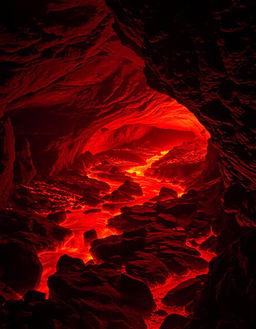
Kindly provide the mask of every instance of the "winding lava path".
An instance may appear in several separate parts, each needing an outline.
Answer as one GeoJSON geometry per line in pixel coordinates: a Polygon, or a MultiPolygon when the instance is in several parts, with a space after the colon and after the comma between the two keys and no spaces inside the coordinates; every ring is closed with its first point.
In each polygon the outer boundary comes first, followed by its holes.
{"type": "MultiPolygon", "coordinates": [[[[68,208],[67,219],[60,225],[71,230],[72,234],[62,245],[55,250],[42,252],[39,256],[41,262],[43,266],[43,271],[41,281],[37,289],[44,292],[48,295],[48,288],[47,283],[48,277],[56,272],[56,264],[61,255],[67,254],[72,257],[81,258],[85,263],[93,259],[89,251],[91,245],[85,245],[83,237],[83,232],[93,229],[97,230],[98,238],[104,238],[118,233],[107,227],[108,219],[120,213],[120,208],[124,206],[131,206],[145,203],[155,196],[159,194],[160,189],[165,186],[176,190],[179,197],[184,193],[184,187],[161,181],[155,178],[143,176],[146,169],[150,167],[152,163],[165,155],[168,151],[164,151],[159,154],[147,160],[145,165],[132,168],[126,171],[126,174],[132,177],[135,182],[139,183],[143,191],[143,196],[138,197],[134,200],[123,203],[118,210],[114,213],[101,208],[101,212],[84,214],[85,211],[94,208],[86,206],[78,210],[68,208]]],[[[165,284],[151,288],[157,308],[164,310],[168,313],[178,313],[186,316],[186,311],[182,308],[169,307],[162,304],[161,300],[169,290],[186,280],[194,277],[200,274],[204,274],[208,271],[200,272],[191,271],[188,275],[177,277],[169,277],[165,284]]],[[[160,327],[163,317],[159,316],[154,312],[151,317],[146,320],[148,329],[155,329],[160,327]]],[[[201,257],[209,261],[216,255],[214,253],[206,252],[200,250],[201,257]]],[[[106,180],[107,184],[111,184],[111,191],[119,187],[121,183],[114,183],[106,180]]],[[[88,177],[95,178],[92,174],[88,177]]],[[[209,238],[209,235],[204,238],[205,239],[209,238]]],[[[105,181],[101,177],[100,180],[105,181]]]]}

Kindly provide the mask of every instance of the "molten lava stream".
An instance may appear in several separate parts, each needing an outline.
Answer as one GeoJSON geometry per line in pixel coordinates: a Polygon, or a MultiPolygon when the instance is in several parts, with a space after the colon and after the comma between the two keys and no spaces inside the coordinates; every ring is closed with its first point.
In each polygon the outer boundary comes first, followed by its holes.
{"type": "Polygon", "coordinates": [[[67,219],[60,225],[71,230],[72,230],[72,235],[64,242],[62,246],[58,247],[56,250],[43,252],[39,256],[39,257],[43,267],[43,271],[41,281],[37,289],[44,292],[48,295],[48,288],[47,283],[48,277],[56,272],[56,264],[61,256],[65,254],[69,255],[69,256],[82,259],[85,263],[90,260],[93,259],[89,251],[90,245],[84,243],[83,233],[94,228],[97,232],[99,238],[103,238],[115,234],[114,230],[109,229],[106,225],[107,223],[107,219],[111,216],[107,212],[83,214],[84,210],[72,210],[72,212],[67,214],[67,219]]]}
{"type": "MultiPolygon", "coordinates": [[[[67,214],[67,219],[60,225],[71,230],[72,234],[63,244],[55,250],[43,252],[39,255],[43,268],[43,272],[40,284],[38,290],[45,292],[48,296],[48,290],[47,281],[49,276],[55,273],[56,269],[56,264],[60,256],[66,254],[72,257],[77,257],[86,262],[93,258],[89,251],[90,246],[84,244],[83,233],[88,230],[95,229],[99,238],[103,238],[117,233],[109,229],[106,225],[109,218],[114,215],[101,208],[101,212],[85,214],[84,211],[93,207],[85,207],[84,209],[76,210],[72,210],[72,212],[67,214]]],[[[145,171],[150,167],[152,163],[164,156],[168,152],[164,151],[147,160],[145,166],[138,166],[127,170],[126,175],[132,177],[135,182],[139,183],[143,191],[143,196],[136,197],[133,201],[123,202],[116,211],[118,214],[121,206],[131,206],[141,204],[148,201],[153,197],[159,194],[160,189],[164,186],[176,190],[180,197],[184,192],[184,187],[180,185],[175,185],[168,182],[164,182],[152,177],[148,177],[144,176],[145,171]]],[[[167,313],[176,312],[185,314],[183,308],[179,310],[162,305],[161,300],[167,292],[181,282],[202,273],[191,272],[187,275],[182,277],[170,277],[164,285],[158,286],[151,289],[154,296],[158,309],[164,309],[167,313]]],[[[147,321],[148,328],[152,329],[156,328],[156,323],[159,327],[162,318],[153,314],[147,321]]],[[[121,183],[113,182],[103,178],[99,179],[111,184],[110,192],[117,188],[121,183]]],[[[97,179],[96,173],[90,172],[88,176],[97,179]]]]}

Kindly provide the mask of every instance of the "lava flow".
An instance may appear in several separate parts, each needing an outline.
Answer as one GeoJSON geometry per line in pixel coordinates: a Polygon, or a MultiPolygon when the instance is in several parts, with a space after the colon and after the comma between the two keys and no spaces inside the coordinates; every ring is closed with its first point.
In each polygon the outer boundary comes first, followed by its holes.
{"type": "MultiPolygon", "coordinates": [[[[112,235],[119,234],[115,229],[107,226],[108,220],[111,216],[120,214],[122,206],[131,207],[138,204],[144,204],[150,201],[159,194],[160,189],[165,187],[176,191],[179,198],[185,191],[185,187],[181,185],[159,180],[153,177],[149,177],[144,175],[147,169],[156,161],[160,159],[168,153],[168,151],[163,151],[147,159],[145,165],[136,166],[128,169],[123,173],[141,186],[144,195],[137,195],[133,200],[118,202],[114,212],[103,207],[103,205],[96,208],[91,206],[81,206],[76,209],[71,207],[67,208],[67,216],[64,222],[61,223],[62,226],[72,231],[72,233],[63,244],[55,250],[43,252],[39,255],[43,268],[43,272],[40,284],[37,289],[48,294],[47,280],[49,276],[55,273],[56,269],[56,264],[61,255],[67,254],[72,257],[81,259],[86,263],[90,261],[97,263],[90,252],[90,245],[84,241],[84,232],[91,230],[96,230],[98,238],[102,239],[112,235]]],[[[150,287],[157,307],[167,313],[177,313],[186,316],[187,312],[184,307],[170,307],[163,304],[162,299],[168,291],[184,281],[194,278],[198,275],[207,273],[208,268],[196,270],[192,269],[182,275],[170,275],[164,284],[157,284],[150,287]]],[[[209,262],[215,254],[210,252],[200,250],[199,246],[202,242],[210,237],[212,234],[211,232],[200,239],[194,240],[198,247],[193,247],[200,252],[202,258],[209,262]]],[[[162,318],[157,313],[153,313],[146,321],[148,328],[151,329],[159,328],[162,318]]],[[[113,191],[121,184],[113,181],[109,191],[113,191]]],[[[95,171],[88,171],[87,174],[91,179],[97,178],[95,171]]],[[[110,184],[110,179],[100,179],[110,184]]],[[[192,246],[188,241],[187,243],[188,248],[192,246]]]]}
{"type": "MultiPolygon", "coordinates": [[[[81,258],[85,263],[93,259],[93,258],[89,250],[91,245],[84,243],[83,232],[95,229],[99,238],[103,238],[117,233],[114,230],[107,227],[107,221],[113,213],[110,212],[101,207],[100,212],[93,213],[89,211],[95,207],[83,206],[82,209],[75,210],[67,207],[67,219],[60,225],[71,230],[72,234],[64,243],[55,250],[43,252],[39,255],[43,267],[43,271],[41,281],[37,289],[48,294],[47,280],[49,276],[53,274],[56,270],[56,264],[60,256],[66,254],[72,257],[81,258]]],[[[148,177],[144,176],[144,172],[150,167],[153,162],[158,160],[164,156],[168,151],[162,151],[162,152],[146,160],[146,164],[143,166],[137,166],[129,169],[125,172],[132,177],[134,181],[138,182],[142,188],[144,195],[136,197],[136,199],[131,201],[122,203],[115,211],[115,215],[120,214],[120,208],[124,206],[130,206],[143,203],[148,201],[159,193],[159,190],[164,186],[177,190],[178,195],[181,196],[185,189],[180,185],[174,184],[167,182],[161,181],[156,178],[148,177]]],[[[119,185],[115,182],[111,182],[112,184],[110,190],[113,190],[119,185]]],[[[91,172],[88,176],[92,178],[97,177],[91,172]]],[[[110,181],[105,179],[108,184],[110,181]]]]}
{"type": "Polygon", "coordinates": [[[160,155],[156,155],[146,160],[146,164],[145,165],[139,166],[134,167],[127,170],[128,173],[136,173],[137,176],[144,176],[145,171],[156,161],[160,159],[169,152],[167,151],[162,151],[161,150],[160,155]]]}

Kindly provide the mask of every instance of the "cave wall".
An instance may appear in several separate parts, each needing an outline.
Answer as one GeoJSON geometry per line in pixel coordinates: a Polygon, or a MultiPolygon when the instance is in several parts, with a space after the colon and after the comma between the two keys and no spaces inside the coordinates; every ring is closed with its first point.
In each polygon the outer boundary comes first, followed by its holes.
{"type": "MultiPolygon", "coordinates": [[[[28,140],[33,165],[39,177],[46,177],[54,174],[71,165],[78,155],[89,150],[94,153],[104,148],[99,144],[101,139],[106,144],[124,124],[129,125],[145,123],[160,128],[192,131],[204,138],[201,133],[204,129],[189,111],[168,96],[152,90],[147,84],[142,71],[144,64],[142,59],[122,44],[113,29],[113,15],[103,0],[55,1],[33,2],[26,0],[21,7],[16,1],[4,7],[0,34],[1,86],[1,111],[11,118],[17,140],[28,140]]],[[[105,149],[112,148],[110,144],[104,145],[105,149]]]]}
{"type": "MultiPolygon", "coordinates": [[[[243,199],[255,197],[256,181],[255,124],[255,109],[253,101],[254,85],[253,78],[255,73],[253,64],[254,52],[253,32],[255,28],[254,12],[255,2],[251,1],[198,1],[194,3],[187,1],[163,1],[159,2],[145,1],[132,2],[124,0],[107,0],[108,4],[115,13],[115,22],[114,27],[122,41],[142,56],[145,62],[145,74],[149,85],[154,89],[169,95],[192,111],[211,134],[214,145],[219,151],[222,165],[221,169],[226,187],[232,186],[231,193],[236,201],[229,207],[229,211],[240,212],[241,208],[245,208],[240,197],[243,190],[243,199]]],[[[247,206],[247,211],[243,211],[243,215],[237,215],[237,219],[241,225],[254,225],[255,218],[254,207],[247,206]]]]}
{"type": "Polygon", "coordinates": [[[11,190],[13,181],[13,169],[15,157],[15,140],[14,136],[13,127],[9,118],[4,117],[0,118],[0,208],[5,206],[11,190]]]}

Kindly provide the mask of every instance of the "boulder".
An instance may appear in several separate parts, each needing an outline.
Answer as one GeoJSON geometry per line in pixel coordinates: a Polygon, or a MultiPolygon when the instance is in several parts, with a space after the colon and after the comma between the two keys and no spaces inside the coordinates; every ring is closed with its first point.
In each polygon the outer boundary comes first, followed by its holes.
{"type": "Polygon", "coordinates": [[[181,315],[177,314],[169,314],[164,320],[159,329],[185,329],[185,327],[189,320],[185,317],[181,315]]]}
{"type": "Polygon", "coordinates": [[[52,213],[51,213],[47,215],[47,219],[49,219],[49,220],[54,222],[58,224],[65,221],[65,220],[67,216],[65,211],[60,211],[52,213]]]}
{"type": "Polygon", "coordinates": [[[84,241],[87,245],[89,242],[89,244],[93,241],[97,239],[98,235],[97,237],[97,233],[95,229],[90,229],[92,230],[89,230],[85,232],[84,231],[83,237],[84,235],[84,241]]]}
{"type": "Polygon", "coordinates": [[[16,292],[22,294],[31,289],[33,289],[36,287],[40,280],[42,272],[42,266],[34,250],[28,245],[17,240],[9,238],[0,241],[0,281],[2,281],[16,292]]]}
{"type": "Polygon", "coordinates": [[[188,279],[169,291],[162,300],[162,302],[166,305],[171,306],[175,306],[179,307],[181,306],[185,306],[199,295],[203,287],[204,282],[205,280],[205,276],[199,276],[197,277],[192,279],[188,279]]]}

